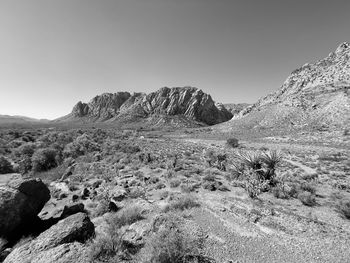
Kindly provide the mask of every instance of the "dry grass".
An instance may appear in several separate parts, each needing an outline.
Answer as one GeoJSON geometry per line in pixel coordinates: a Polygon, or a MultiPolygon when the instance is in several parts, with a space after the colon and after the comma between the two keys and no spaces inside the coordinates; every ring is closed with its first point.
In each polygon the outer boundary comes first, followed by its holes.
{"type": "Polygon", "coordinates": [[[177,210],[183,211],[184,210],[196,207],[199,207],[200,205],[194,196],[190,195],[184,195],[179,198],[179,199],[171,201],[164,209],[164,212],[172,211],[177,210]]]}

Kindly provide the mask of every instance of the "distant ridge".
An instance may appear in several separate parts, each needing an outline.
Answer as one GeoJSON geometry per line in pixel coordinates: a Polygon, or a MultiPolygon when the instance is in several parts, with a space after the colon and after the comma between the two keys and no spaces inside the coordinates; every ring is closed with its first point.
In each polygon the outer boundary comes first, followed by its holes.
{"type": "Polygon", "coordinates": [[[142,93],[137,93],[131,94],[128,92],[106,93],[96,96],[88,103],[78,102],[74,107],[71,113],[54,121],[57,122],[71,122],[94,123],[117,123],[124,124],[141,122],[145,125],[154,126],[160,126],[193,127],[205,125],[212,125],[227,121],[231,119],[233,115],[221,104],[217,104],[212,100],[211,96],[194,87],[176,87],[172,88],[164,87],[157,91],[148,94],[142,93]]]}
{"type": "Polygon", "coordinates": [[[47,123],[51,121],[44,119],[37,119],[24,116],[20,116],[16,115],[12,116],[13,115],[0,115],[0,125],[3,124],[3,125],[6,124],[6,125],[11,124],[21,124],[40,123],[47,123]]]}
{"type": "Polygon", "coordinates": [[[332,130],[340,130],[349,128],[350,122],[350,44],[344,41],[334,52],[330,53],[327,57],[314,63],[308,63],[293,71],[283,84],[280,89],[273,93],[262,98],[256,103],[244,109],[230,121],[217,127],[222,131],[247,130],[255,129],[276,131],[280,130],[284,131],[301,130],[315,130],[319,131],[332,130]]]}

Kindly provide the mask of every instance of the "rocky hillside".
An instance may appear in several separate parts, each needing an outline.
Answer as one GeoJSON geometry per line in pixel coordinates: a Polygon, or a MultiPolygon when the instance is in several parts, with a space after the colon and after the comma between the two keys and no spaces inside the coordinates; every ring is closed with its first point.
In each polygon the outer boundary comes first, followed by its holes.
{"type": "Polygon", "coordinates": [[[236,103],[238,104],[232,103],[228,103],[230,104],[224,104],[224,107],[235,116],[237,115],[243,110],[249,106],[251,105],[247,103],[236,103]]]}
{"type": "Polygon", "coordinates": [[[221,104],[215,104],[210,95],[206,94],[202,90],[192,87],[183,87],[169,88],[165,87],[149,94],[141,93],[137,93],[131,94],[127,92],[107,93],[95,97],[88,103],[84,103],[80,102],[75,105],[71,114],[61,118],[57,121],[108,122],[119,122],[128,123],[138,121],[145,121],[153,125],[160,124],[170,124],[189,126],[196,124],[214,125],[231,119],[233,115],[221,104]]]}
{"type": "Polygon", "coordinates": [[[256,103],[246,108],[242,111],[229,122],[220,127],[226,129],[230,128],[234,130],[238,127],[248,129],[265,129],[274,130],[278,129],[285,130],[296,130],[305,129],[323,131],[349,128],[350,118],[350,58],[350,43],[343,43],[337,48],[335,52],[330,53],[326,58],[320,60],[315,63],[307,63],[300,68],[293,71],[283,84],[279,90],[261,99],[256,103]]]}

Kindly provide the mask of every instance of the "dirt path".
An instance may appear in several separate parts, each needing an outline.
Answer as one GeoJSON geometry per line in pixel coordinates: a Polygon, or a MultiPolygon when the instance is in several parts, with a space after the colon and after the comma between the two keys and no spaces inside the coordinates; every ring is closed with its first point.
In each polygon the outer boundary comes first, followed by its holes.
{"type": "Polygon", "coordinates": [[[311,174],[309,175],[316,174],[317,170],[302,164],[302,163],[295,161],[294,161],[284,158],[285,161],[293,165],[302,169],[307,174],[311,174]]]}

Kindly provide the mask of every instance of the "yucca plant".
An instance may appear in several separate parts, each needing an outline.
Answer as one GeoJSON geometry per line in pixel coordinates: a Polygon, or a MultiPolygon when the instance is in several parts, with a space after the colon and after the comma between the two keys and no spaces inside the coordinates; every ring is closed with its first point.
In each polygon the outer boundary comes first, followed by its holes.
{"type": "Polygon", "coordinates": [[[251,169],[255,171],[259,176],[263,176],[264,170],[263,172],[262,160],[262,156],[261,152],[245,151],[247,152],[239,151],[240,152],[236,153],[236,157],[247,169],[251,169]]]}
{"type": "Polygon", "coordinates": [[[273,184],[274,179],[275,175],[275,171],[277,166],[282,160],[282,156],[280,152],[274,150],[272,151],[264,152],[260,155],[260,159],[262,163],[263,163],[265,167],[264,178],[266,180],[270,180],[270,183],[273,184]]]}

